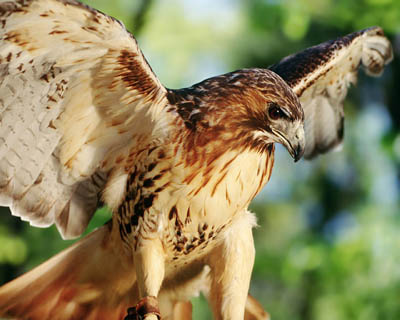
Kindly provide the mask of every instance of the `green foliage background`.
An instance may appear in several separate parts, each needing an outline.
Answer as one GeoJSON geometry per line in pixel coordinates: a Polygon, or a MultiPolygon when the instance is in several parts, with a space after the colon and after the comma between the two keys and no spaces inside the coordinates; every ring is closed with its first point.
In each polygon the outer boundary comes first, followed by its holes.
{"type": "MultiPolygon", "coordinates": [[[[244,67],[266,67],[287,55],[324,41],[373,25],[381,25],[394,45],[395,59],[380,79],[367,78],[361,71],[358,87],[351,89],[346,104],[345,140],[342,151],[325,155],[313,161],[294,164],[283,148],[278,148],[276,162],[271,181],[253,203],[252,208],[257,214],[260,226],[254,231],[257,253],[251,288],[252,295],[259,299],[275,320],[293,320],[400,319],[400,107],[400,67],[398,58],[400,45],[400,2],[396,0],[284,0],[168,0],[121,0],[117,1],[93,0],[87,3],[122,20],[136,36],[153,69],[166,86],[175,88],[189,85],[206,77],[244,67]]],[[[37,229],[9,215],[3,207],[0,217],[0,284],[8,281],[70,245],[72,241],[62,241],[54,228],[37,229]]],[[[203,299],[194,299],[195,319],[211,319],[203,299]]],[[[100,225],[109,218],[109,214],[104,210],[97,213],[88,230],[100,225]]]]}

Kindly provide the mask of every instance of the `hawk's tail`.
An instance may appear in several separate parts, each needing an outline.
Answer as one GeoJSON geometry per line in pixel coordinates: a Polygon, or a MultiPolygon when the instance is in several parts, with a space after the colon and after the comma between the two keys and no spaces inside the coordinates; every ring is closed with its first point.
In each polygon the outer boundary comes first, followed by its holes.
{"type": "Polygon", "coordinates": [[[136,280],[133,265],[127,266],[112,246],[110,228],[106,225],[93,232],[75,244],[31,271],[8,283],[0,288],[0,317],[34,320],[38,319],[42,320],[103,319],[111,320],[124,318],[127,308],[133,305],[134,295],[133,288],[136,280]]]}
{"type": "MultiPolygon", "coordinates": [[[[93,232],[70,247],[34,269],[18,278],[0,287],[0,318],[39,320],[123,320],[128,308],[134,306],[138,299],[135,270],[132,257],[127,257],[125,253],[118,249],[118,243],[112,240],[110,225],[106,225],[93,232]]],[[[163,319],[184,320],[192,319],[190,301],[171,301],[174,305],[170,315],[163,314],[163,319]]],[[[246,306],[246,320],[260,320],[269,319],[267,314],[256,300],[249,295],[246,306]]]]}

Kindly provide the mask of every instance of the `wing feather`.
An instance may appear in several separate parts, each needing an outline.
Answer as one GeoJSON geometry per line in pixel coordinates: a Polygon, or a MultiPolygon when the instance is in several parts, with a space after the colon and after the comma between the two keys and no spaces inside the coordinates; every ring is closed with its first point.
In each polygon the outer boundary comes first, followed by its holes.
{"type": "Polygon", "coordinates": [[[326,42],[285,58],[269,68],[277,73],[288,83],[299,98],[305,113],[305,126],[306,142],[305,157],[309,158],[328,151],[340,144],[343,137],[343,122],[344,116],[343,103],[350,85],[356,83],[358,70],[361,64],[369,75],[378,76],[383,72],[384,66],[390,62],[393,56],[390,41],[385,37],[381,27],[373,27],[330,41],[326,42]]]}
{"type": "Polygon", "coordinates": [[[124,154],[133,148],[139,148],[151,139],[166,101],[166,91],[148,65],[132,35],[127,32],[122,23],[74,0],[15,0],[11,1],[0,1],[0,204],[10,206],[13,214],[38,226],[48,226],[55,223],[64,238],[76,237],[82,233],[96,208],[99,200],[99,195],[107,181],[107,176],[124,154]]]}

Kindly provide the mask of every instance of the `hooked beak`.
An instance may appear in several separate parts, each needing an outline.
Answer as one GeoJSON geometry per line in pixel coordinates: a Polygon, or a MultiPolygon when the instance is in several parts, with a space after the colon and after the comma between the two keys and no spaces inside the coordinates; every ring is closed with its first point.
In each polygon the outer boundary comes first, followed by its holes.
{"type": "Polygon", "coordinates": [[[304,130],[303,126],[301,126],[292,134],[288,134],[288,138],[277,132],[276,133],[281,139],[280,143],[285,146],[288,151],[296,163],[303,155],[305,150],[305,137],[304,130]]]}
{"type": "Polygon", "coordinates": [[[296,145],[290,147],[292,148],[288,149],[288,150],[291,155],[296,163],[302,156],[303,156],[305,148],[304,147],[304,142],[302,145],[300,142],[296,145]]]}

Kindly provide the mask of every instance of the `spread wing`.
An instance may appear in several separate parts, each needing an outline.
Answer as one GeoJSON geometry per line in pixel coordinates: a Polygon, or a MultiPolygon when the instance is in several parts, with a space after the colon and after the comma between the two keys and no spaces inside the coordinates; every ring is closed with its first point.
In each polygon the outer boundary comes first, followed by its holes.
{"type": "Polygon", "coordinates": [[[343,102],[347,94],[348,87],[357,80],[358,66],[363,65],[368,75],[378,76],[382,73],[384,66],[392,60],[392,49],[389,40],[385,37],[381,28],[373,27],[337,39],[332,41],[328,41],[285,58],[269,68],[279,74],[290,86],[299,98],[305,113],[305,127],[306,141],[305,158],[311,158],[320,153],[326,152],[339,144],[343,137],[343,123],[344,117],[343,102]]]}
{"type": "Polygon", "coordinates": [[[0,205],[10,206],[13,214],[37,226],[48,226],[55,223],[64,238],[76,237],[83,232],[98,204],[98,196],[105,184],[111,168],[120,163],[125,152],[146,144],[154,133],[154,124],[166,100],[166,91],[147,64],[135,40],[120,22],[74,0],[15,0],[0,2],[0,205]]]}

